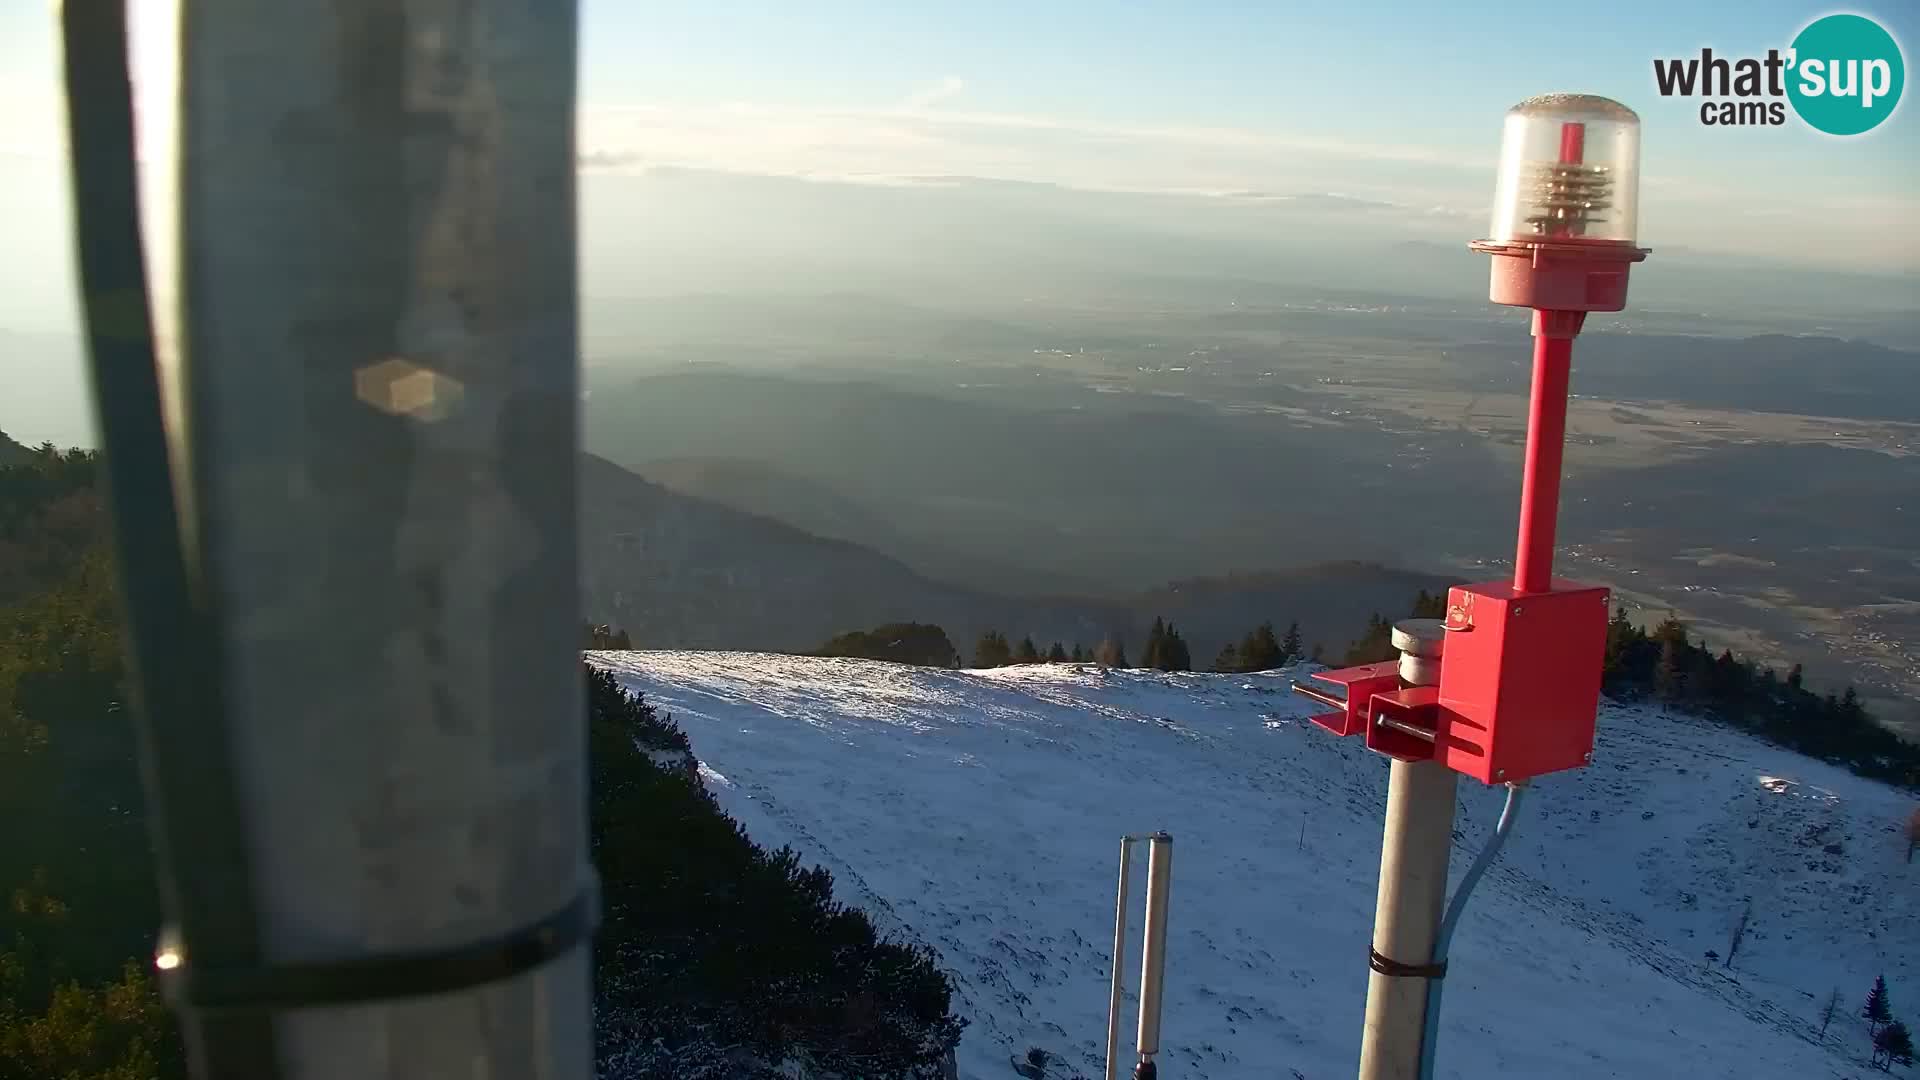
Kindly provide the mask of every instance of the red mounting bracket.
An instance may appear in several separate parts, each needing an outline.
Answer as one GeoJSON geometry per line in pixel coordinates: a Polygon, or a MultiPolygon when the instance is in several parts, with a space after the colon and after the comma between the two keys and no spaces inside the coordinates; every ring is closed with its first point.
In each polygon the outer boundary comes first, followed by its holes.
{"type": "Polygon", "coordinates": [[[1370,750],[1406,761],[1432,760],[1445,738],[1441,726],[1444,714],[1439,705],[1439,688],[1434,686],[1414,686],[1388,693],[1376,694],[1371,701],[1372,723],[1366,730],[1366,743],[1370,750]]]}
{"type": "Polygon", "coordinates": [[[1294,691],[1339,711],[1315,715],[1310,720],[1340,737],[1367,731],[1370,703],[1375,695],[1399,689],[1398,664],[1394,660],[1374,664],[1331,670],[1313,674],[1311,679],[1345,689],[1344,699],[1297,684],[1293,686],[1294,691]]]}
{"type": "Polygon", "coordinates": [[[1314,673],[1311,678],[1346,690],[1344,699],[1295,683],[1294,691],[1340,711],[1313,715],[1310,720],[1338,736],[1362,734],[1369,749],[1405,760],[1426,760],[1434,758],[1440,740],[1439,729],[1441,714],[1436,687],[1401,687],[1397,660],[1314,673]]]}

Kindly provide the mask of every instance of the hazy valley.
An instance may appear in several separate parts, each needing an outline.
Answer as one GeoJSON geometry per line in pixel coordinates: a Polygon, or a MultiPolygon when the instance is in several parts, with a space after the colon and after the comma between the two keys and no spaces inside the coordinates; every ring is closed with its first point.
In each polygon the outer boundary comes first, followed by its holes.
{"type": "MultiPolygon", "coordinates": [[[[1484,302],[1485,262],[1463,248],[1477,221],[1407,206],[1310,191],[1174,196],[935,176],[854,184],[664,168],[583,175],[585,449],[660,486],[590,470],[588,492],[620,488],[627,502],[588,505],[588,609],[659,645],[787,648],[885,617],[948,620],[957,639],[986,623],[1050,638],[1128,628],[1155,606],[1211,638],[1212,620],[1293,619],[1333,649],[1409,583],[1499,576],[1511,549],[1527,383],[1526,316],[1484,302]],[[1367,585],[1311,568],[1359,562],[1397,569],[1367,585]],[[703,606],[700,594],[749,596],[755,588],[781,589],[786,599],[703,606]],[[1248,574],[1287,583],[1276,591],[1247,590],[1248,574]],[[1169,585],[1237,576],[1233,589],[1169,585]]],[[[1920,490],[1920,289],[1912,275],[1819,272],[1655,244],[1624,313],[1592,317],[1576,353],[1559,565],[1655,617],[1673,609],[1710,637],[1770,663],[1804,662],[1814,680],[1856,680],[1882,717],[1910,720],[1920,688],[1920,529],[1904,493],[1920,490]]],[[[10,315],[0,375],[11,394],[1,425],[25,441],[91,442],[76,342],[46,307],[42,321],[10,315]]]]}
{"type": "MultiPolygon", "coordinates": [[[[750,298],[652,301],[665,313],[716,312],[757,340],[726,345],[738,333],[693,330],[625,361],[600,356],[588,372],[587,445],[667,486],[879,550],[930,577],[990,590],[1111,597],[1185,578],[1279,570],[1353,558],[1461,580],[1498,576],[1511,549],[1525,413],[1527,341],[1523,319],[1483,310],[1442,317],[1419,309],[1278,300],[1212,312],[1029,312],[1015,325],[836,295],[811,304],[750,298]],[[810,350],[804,342],[828,311],[839,336],[810,350]]],[[[1906,381],[1917,354],[1863,342],[1779,333],[1740,339],[1637,333],[1596,320],[1577,359],[1561,532],[1561,573],[1613,585],[1626,603],[1656,618],[1673,609],[1715,640],[1773,663],[1804,662],[1815,679],[1854,680],[1889,720],[1909,720],[1920,673],[1913,642],[1920,631],[1920,529],[1899,493],[1920,489],[1920,399],[1906,381]]]]}

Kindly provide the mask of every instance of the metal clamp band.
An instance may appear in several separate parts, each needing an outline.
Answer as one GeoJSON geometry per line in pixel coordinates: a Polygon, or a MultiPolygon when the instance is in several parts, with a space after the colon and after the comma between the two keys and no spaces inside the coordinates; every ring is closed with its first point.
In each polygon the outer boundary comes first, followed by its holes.
{"type": "Polygon", "coordinates": [[[1370,966],[1371,970],[1389,977],[1398,977],[1440,979],[1445,976],[1447,964],[1444,960],[1436,964],[1410,965],[1395,961],[1370,948],[1370,966]]]}
{"type": "Polygon", "coordinates": [[[598,883],[588,885],[562,909],[543,919],[495,937],[447,948],[363,956],[337,961],[225,970],[194,969],[188,961],[161,973],[162,989],[170,1001],[193,1010],[219,1012],[268,1012],[369,1003],[399,998],[445,994],[516,976],[546,963],[590,941],[600,923],[598,883]]]}

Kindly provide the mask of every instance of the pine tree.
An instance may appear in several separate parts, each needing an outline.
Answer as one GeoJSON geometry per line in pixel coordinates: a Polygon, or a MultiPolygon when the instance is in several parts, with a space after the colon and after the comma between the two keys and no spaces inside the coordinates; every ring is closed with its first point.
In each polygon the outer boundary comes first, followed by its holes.
{"type": "Polygon", "coordinates": [[[1211,667],[1212,671],[1218,673],[1233,673],[1242,671],[1239,650],[1234,644],[1229,643],[1218,653],[1211,667]]]}
{"type": "Polygon", "coordinates": [[[1012,663],[1017,664],[1033,664],[1041,662],[1041,657],[1031,637],[1026,635],[1015,649],[1012,656],[1012,663]]]}
{"type": "Polygon", "coordinates": [[[1325,649],[1324,644],[1320,642],[1316,642],[1313,646],[1309,658],[1310,662],[1316,664],[1325,664],[1325,649]]]}
{"type": "Polygon", "coordinates": [[[1725,702],[1744,699],[1747,689],[1747,669],[1728,647],[1714,662],[1711,693],[1715,701],[1725,702]]]}
{"type": "Polygon", "coordinates": [[[1662,638],[1660,659],[1655,670],[1655,688],[1662,700],[1669,703],[1678,702],[1686,695],[1688,675],[1681,650],[1683,646],[1672,637],[1662,638]]]}
{"type": "Polygon", "coordinates": [[[1070,657],[1070,661],[1074,663],[1083,663],[1087,661],[1087,655],[1082,645],[1076,641],[1073,646],[1070,657]]]}
{"type": "Polygon", "coordinates": [[[1910,1032],[1903,1022],[1891,1021],[1874,1036],[1874,1063],[1884,1070],[1890,1072],[1892,1063],[1910,1067],[1913,1061],[1914,1047],[1910,1032]]]}
{"type": "Polygon", "coordinates": [[[1011,649],[1004,635],[995,630],[989,630],[981,635],[975,647],[973,661],[975,668],[994,668],[1007,665],[1012,662],[1011,649]]]}
{"type": "Polygon", "coordinates": [[[1162,645],[1160,670],[1171,671],[1190,671],[1192,667],[1190,651],[1188,645],[1172,624],[1168,623],[1162,645]]]}
{"type": "Polygon", "coordinates": [[[1146,645],[1140,659],[1140,666],[1147,669],[1158,669],[1162,667],[1162,655],[1165,647],[1166,627],[1163,619],[1157,615],[1149,631],[1146,645]]]}
{"type": "Polygon", "coordinates": [[[1633,679],[1638,673],[1638,663],[1644,663],[1642,646],[1646,643],[1646,634],[1631,621],[1624,606],[1616,607],[1608,625],[1603,671],[1605,678],[1616,680],[1633,679]]]}
{"type": "Polygon", "coordinates": [[[1253,672],[1270,670],[1285,665],[1286,655],[1270,621],[1261,624],[1246,635],[1239,648],[1242,670],[1253,672]]]}
{"type": "Polygon", "coordinates": [[[1343,661],[1346,665],[1368,664],[1393,659],[1395,655],[1391,642],[1391,623],[1376,612],[1370,615],[1366,632],[1358,639],[1350,643],[1343,661]]]}
{"type": "Polygon", "coordinates": [[[1095,649],[1093,655],[1093,661],[1105,667],[1116,668],[1127,668],[1131,666],[1126,655],[1123,642],[1119,639],[1109,636],[1102,641],[1095,649]]]}
{"type": "Polygon", "coordinates": [[[1803,688],[1803,666],[1796,662],[1791,668],[1786,676],[1785,685],[1790,695],[1798,694],[1803,688]]]}
{"type": "Polygon", "coordinates": [[[1297,620],[1291,622],[1286,633],[1281,640],[1280,644],[1282,655],[1280,666],[1295,662],[1303,658],[1303,644],[1299,626],[1297,620]]]}
{"type": "Polygon", "coordinates": [[[1877,976],[1860,1014],[1869,1021],[1870,1032],[1874,1032],[1882,1025],[1890,1023],[1892,1019],[1889,1006],[1884,976],[1877,976]]]}
{"type": "Polygon", "coordinates": [[[1868,722],[1867,712],[1859,699],[1857,691],[1849,684],[1840,700],[1837,719],[1843,725],[1850,728],[1860,727],[1868,722]]]}
{"type": "Polygon", "coordinates": [[[1051,646],[1046,655],[1047,663],[1064,663],[1070,658],[1061,642],[1055,641],[1051,646]]]}
{"type": "Polygon", "coordinates": [[[1446,611],[1446,593],[1429,594],[1424,588],[1418,591],[1409,616],[1416,618],[1444,618],[1446,611]]]}

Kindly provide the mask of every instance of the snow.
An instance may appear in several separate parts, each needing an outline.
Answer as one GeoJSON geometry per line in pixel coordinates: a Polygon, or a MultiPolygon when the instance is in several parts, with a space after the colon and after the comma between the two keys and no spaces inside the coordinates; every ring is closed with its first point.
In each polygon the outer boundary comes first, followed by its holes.
{"type": "Polygon", "coordinates": [[[690,756],[687,752],[679,750],[645,750],[645,754],[654,767],[672,771],[686,768],[690,763],[690,756]]]}
{"type": "MultiPolygon", "coordinates": [[[[672,713],[690,736],[703,781],[760,844],[789,845],[833,871],[839,898],[867,909],[883,932],[933,945],[956,980],[956,1009],[971,1020],[957,1056],[962,1077],[1011,1077],[1009,1057],[1036,1045],[1063,1056],[1086,1077],[1101,1075],[1118,837],[1163,828],[1176,837],[1161,1074],[1179,1080],[1351,1077],[1357,1062],[1387,763],[1303,721],[1310,704],[1286,691],[1291,672],[1241,676],[1166,674],[1056,664],[961,673],[853,660],[722,653],[591,653],[588,658],[672,713]]],[[[1886,974],[1895,1013],[1919,997],[1920,922],[1903,832],[1912,797],[1706,722],[1644,706],[1604,705],[1594,765],[1535,782],[1506,853],[1478,889],[1453,947],[1440,1046],[1440,1077],[1850,1077],[1863,1075],[1870,1048],[1857,1010],[1875,974],[1886,974]],[[1828,992],[1839,989],[1842,1004],[1823,1045],[1813,1034],[1828,992]],[[1752,917],[1731,969],[1723,965],[1733,928],[1750,902],[1752,917]]],[[[1501,792],[1464,780],[1453,867],[1456,880],[1496,819],[1501,792]]],[[[1135,941],[1144,876],[1135,872],[1135,941]]]]}

